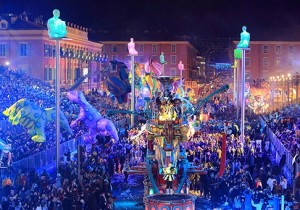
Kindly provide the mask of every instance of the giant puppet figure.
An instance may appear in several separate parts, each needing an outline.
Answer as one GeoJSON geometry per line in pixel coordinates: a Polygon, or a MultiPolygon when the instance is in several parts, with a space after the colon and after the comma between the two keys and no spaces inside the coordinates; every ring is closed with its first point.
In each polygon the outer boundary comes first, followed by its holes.
{"type": "Polygon", "coordinates": [[[84,136],[84,143],[88,144],[92,144],[95,143],[95,138],[98,133],[102,135],[110,135],[114,140],[118,141],[119,139],[118,137],[116,128],[112,121],[102,116],[92,105],[88,103],[83,94],[81,91],[69,91],[67,94],[68,99],[73,102],[77,103],[80,107],[80,112],[77,119],[71,123],[71,127],[75,127],[81,121],[88,127],[89,131],[88,135],[84,136]]]}
{"type": "Polygon", "coordinates": [[[162,65],[155,59],[151,57],[150,57],[148,61],[144,64],[140,63],[136,63],[135,66],[135,76],[136,74],[135,83],[137,91],[140,93],[139,95],[152,98],[156,94],[154,93],[162,91],[162,87],[160,82],[159,81],[156,77],[161,75],[162,69],[162,65]]]}
{"type": "MultiPolygon", "coordinates": [[[[32,102],[24,98],[19,100],[11,106],[2,112],[5,116],[9,117],[9,121],[14,125],[20,124],[28,130],[28,135],[32,136],[32,140],[36,142],[44,142],[46,139],[44,130],[46,125],[48,121],[55,121],[55,108],[48,108],[44,109],[32,102]]],[[[72,131],[69,126],[68,121],[63,112],[61,110],[60,115],[60,125],[65,129],[72,135],[73,135],[72,131]]]]}

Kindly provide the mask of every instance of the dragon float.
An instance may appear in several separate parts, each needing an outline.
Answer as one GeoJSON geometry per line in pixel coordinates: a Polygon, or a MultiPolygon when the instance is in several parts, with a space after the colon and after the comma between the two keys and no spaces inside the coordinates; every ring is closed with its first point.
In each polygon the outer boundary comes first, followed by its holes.
{"type": "MultiPolygon", "coordinates": [[[[56,112],[55,108],[48,108],[44,109],[27,99],[24,98],[19,100],[11,106],[4,111],[3,110],[3,114],[8,117],[9,121],[13,125],[21,124],[24,128],[28,129],[28,134],[33,137],[31,139],[36,142],[44,142],[46,139],[45,133],[45,129],[47,122],[53,122],[56,118],[55,112],[56,112]]],[[[68,121],[63,112],[61,110],[60,115],[60,124],[64,129],[68,131],[69,134],[74,135],[68,123],[68,121]]]]}
{"type": "Polygon", "coordinates": [[[118,141],[119,139],[116,128],[112,121],[108,119],[103,116],[90,104],[89,104],[81,91],[68,91],[67,96],[69,100],[79,105],[80,109],[80,112],[76,120],[75,120],[71,123],[71,127],[76,127],[81,122],[83,122],[86,127],[88,128],[89,132],[84,137],[84,143],[87,144],[94,144],[96,140],[96,135],[99,134],[104,135],[108,135],[115,140],[118,141]]]}

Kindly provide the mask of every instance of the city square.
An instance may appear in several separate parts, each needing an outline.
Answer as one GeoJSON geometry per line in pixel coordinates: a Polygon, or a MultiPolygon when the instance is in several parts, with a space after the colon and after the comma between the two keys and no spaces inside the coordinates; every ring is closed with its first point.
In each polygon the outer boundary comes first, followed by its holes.
{"type": "Polygon", "coordinates": [[[23,3],[14,0],[4,3],[0,11],[0,147],[1,209],[48,209],[127,210],[191,210],[210,209],[247,210],[258,209],[277,210],[300,209],[300,102],[299,85],[300,33],[298,3],[276,1],[271,6],[254,0],[250,4],[234,2],[232,9],[228,2],[218,1],[219,5],[207,2],[187,1],[185,6],[179,2],[125,2],[73,2],[68,0],[41,3],[37,1],[23,3]],[[280,9],[284,15],[274,14],[280,9]]]}

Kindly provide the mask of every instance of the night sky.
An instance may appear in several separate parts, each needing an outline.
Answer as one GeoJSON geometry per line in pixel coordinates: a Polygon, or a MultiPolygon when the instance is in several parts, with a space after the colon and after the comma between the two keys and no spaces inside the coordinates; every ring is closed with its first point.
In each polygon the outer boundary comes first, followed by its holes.
{"type": "Polygon", "coordinates": [[[49,18],[54,8],[58,8],[61,12],[61,19],[94,29],[96,31],[143,31],[167,31],[181,35],[185,35],[196,34],[200,36],[213,38],[238,37],[241,30],[242,25],[247,25],[249,32],[253,35],[263,29],[268,28],[272,28],[293,27],[300,24],[300,0],[252,0],[246,1],[234,0],[138,0],[54,0],[0,0],[0,13],[13,13],[18,14],[25,10],[32,19],[39,15],[43,15],[45,20],[49,18]]]}
{"type": "Polygon", "coordinates": [[[44,22],[52,16],[52,11],[55,7],[61,11],[61,19],[86,27],[90,28],[89,34],[89,38],[94,41],[125,41],[134,36],[135,40],[150,41],[160,41],[185,40],[190,42],[199,50],[201,54],[215,60],[227,62],[228,58],[226,50],[233,40],[239,40],[239,36],[242,26],[246,25],[251,35],[251,40],[278,40],[282,41],[287,40],[296,40],[300,41],[300,0],[251,0],[247,1],[235,0],[132,0],[13,0],[0,0],[0,14],[6,14],[10,13],[19,14],[25,10],[31,20],[40,15],[43,15],[44,22]]]}

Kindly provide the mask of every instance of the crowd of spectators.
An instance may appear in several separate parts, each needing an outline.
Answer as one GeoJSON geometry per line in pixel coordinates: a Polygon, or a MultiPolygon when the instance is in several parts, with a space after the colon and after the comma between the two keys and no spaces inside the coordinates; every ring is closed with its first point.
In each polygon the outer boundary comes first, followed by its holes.
{"type": "Polygon", "coordinates": [[[271,129],[272,131],[285,147],[286,149],[290,151],[293,157],[295,156],[298,150],[300,150],[300,117],[299,119],[300,113],[300,107],[297,103],[292,105],[288,106],[280,110],[277,110],[263,116],[263,117],[267,124],[271,129]]]}
{"type": "MultiPolygon", "coordinates": [[[[287,201],[286,205],[290,205],[291,199],[291,192],[288,187],[286,178],[282,174],[281,165],[272,162],[270,156],[270,142],[266,135],[265,129],[261,127],[257,118],[249,113],[247,115],[245,140],[239,139],[239,123],[235,118],[236,109],[228,102],[212,103],[210,110],[211,119],[200,123],[201,132],[197,132],[186,147],[186,153],[189,162],[206,170],[208,174],[199,176],[195,175],[189,177],[190,189],[192,193],[211,199],[214,208],[223,204],[224,209],[247,209],[245,204],[250,202],[256,208],[278,202],[279,195],[284,194],[287,201]],[[221,137],[225,126],[227,126],[227,149],[226,154],[227,158],[225,174],[219,179],[217,175],[220,165],[221,137]]],[[[113,209],[113,202],[111,180],[115,173],[125,173],[124,183],[127,183],[127,175],[128,165],[133,165],[145,160],[147,148],[144,143],[139,143],[132,141],[126,124],[125,128],[119,128],[119,135],[121,140],[117,143],[112,142],[109,138],[98,136],[98,141],[88,154],[82,146],[78,156],[67,152],[61,163],[60,173],[55,175],[53,180],[46,171],[38,175],[36,171],[26,172],[19,171],[15,179],[4,183],[4,195],[1,203],[2,209],[70,209],[70,205],[74,209],[113,209]],[[78,172],[78,162],[82,164],[78,172]]],[[[0,95],[4,100],[0,107],[1,114],[0,118],[5,119],[1,112],[21,98],[27,98],[45,108],[54,106],[55,102],[53,89],[45,83],[28,77],[22,74],[10,71],[1,71],[0,76],[0,95]]],[[[54,125],[48,125],[50,129],[46,129],[47,141],[42,144],[33,142],[23,128],[19,126],[15,126],[4,133],[0,132],[1,138],[12,144],[14,160],[20,159],[54,146],[55,139],[53,135],[54,125]]],[[[94,90],[87,95],[88,101],[104,114],[106,109],[125,109],[128,104],[121,106],[114,102],[113,98],[103,93],[94,90]]],[[[61,108],[71,122],[79,111],[77,106],[69,102],[62,93],[62,99],[61,108]]],[[[113,120],[117,121],[129,117],[123,114],[117,114],[113,120]]],[[[61,142],[74,137],[63,132],[61,142]]],[[[75,133],[80,136],[85,132],[85,128],[81,126],[75,133]]],[[[290,122],[286,124],[292,126],[290,122]]]]}
{"type": "MultiPolygon", "coordinates": [[[[0,127],[1,130],[0,135],[0,139],[4,140],[7,144],[11,144],[13,158],[13,162],[19,160],[47,149],[55,146],[55,123],[48,123],[45,132],[47,141],[40,143],[33,142],[25,129],[21,125],[12,126],[8,123],[7,118],[2,112],[20,99],[25,98],[37,104],[42,108],[48,108],[55,107],[55,91],[49,84],[40,80],[29,77],[24,74],[18,72],[10,71],[0,68],[0,96],[2,101],[0,105],[0,119],[6,126],[0,127]]],[[[96,89],[87,94],[87,99],[94,104],[96,108],[104,114],[106,109],[116,109],[118,106],[115,99],[105,93],[99,93],[96,89]]],[[[66,98],[66,90],[62,88],[61,101],[61,107],[69,122],[75,119],[79,113],[79,109],[78,105],[71,102],[66,98]]],[[[73,128],[74,136],[69,135],[64,129],[61,129],[62,134],[60,137],[62,142],[66,141],[81,135],[86,132],[86,128],[83,126],[73,128]]],[[[112,116],[112,121],[117,122],[127,116],[120,114],[112,116]]]]}
{"type": "Polygon", "coordinates": [[[189,161],[194,165],[200,165],[208,174],[199,176],[194,174],[189,177],[190,187],[190,191],[194,194],[210,198],[214,208],[222,205],[224,209],[252,209],[251,202],[253,207],[262,206],[267,207],[273,205],[278,205],[281,195],[284,194],[286,198],[286,205],[292,205],[291,189],[287,187],[287,180],[283,175],[281,165],[271,161],[270,141],[266,136],[266,129],[261,126],[258,118],[248,113],[246,123],[245,138],[243,141],[239,136],[239,127],[235,123],[234,114],[227,117],[225,121],[218,116],[228,112],[233,113],[231,105],[225,107],[213,105],[214,109],[214,118],[203,124],[200,132],[196,133],[187,150],[187,156],[189,161]],[[226,166],[225,174],[220,179],[217,175],[220,167],[222,130],[223,131],[225,126],[227,131],[226,166]]]}
{"type": "Polygon", "coordinates": [[[80,171],[78,171],[78,156],[66,153],[65,160],[62,160],[60,166],[60,173],[53,177],[52,179],[45,169],[40,175],[34,170],[27,172],[22,172],[20,169],[14,179],[10,182],[4,181],[3,196],[1,203],[2,209],[77,209],[100,210],[106,210],[113,209],[113,202],[111,180],[114,170],[114,161],[109,152],[102,151],[103,145],[98,144],[94,146],[90,154],[85,151],[84,147],[81,147],[79,156],[81,163],[80,171]]]}
{"type": "MultiPolygon", "coordinates": [[[[39,175],[35,169],[28,172],[11,168],[12,172],[15,173],[15,179],[7,178],[3,183],[3,196],[1,202],[2,209],[95,209],[113,209],[113,203],[111,181],[115,168],[114,159],[116,152],[107,148],[116,148],[114,147],[106,147],[102,144],[113,144],[106,138],[98,135],[99,144],[95,145],[89,153],[85,152],[85,147],[81,147],[80,154],[80,172],[78,172],[78,157],[76,153],[71,159],[72,155],[70,151],[66,152],[65,157],[61,157],[60,168],[60,173],[50,177],[46,170],[39,175]]],[[[25,98],[37,104],[42,108],[55,107],[55,90],[48,84],[39,80],[29,77],[21,73],[0,68],[0,95],[3,100],[0,106],[0,120],[8,123],[6,117],[1,113],[7,108],[20,99],[25,98]]],[[[8,126],[1,127],[0,137],[2,141],[12,145],[11,150],[13,161],[25,158],[49,148],[55,146],[55,125],[54,124],[47,124],[46,133],[47,142],[41,143],[33,142],[30,137],[22,126],[8,126]]],[[[93,90],[87,93],[87,98],[104,116],[106,109],[126,108],[118,106],[113,97],[97,91],[93,90]]],[[[70,122],[76,118],[79,111],[79,107],[68,100],[65,95],[65,90],[62,88],[61,101],[61,108],[70,122]]],[[[83,135],[87,130],[82,124],[80,127],[74,128],[74,136],[71,136],[62,129],[61,142],[83,135]]],[[[115,123],[127,117],[123,114],[113,115],[112,119],[115,123]]],[[[125,134],[119,133],[126,136],[126,129],[120,129],[125,134]]],[[[4,156],[3,163],[5,163],[4,156]]]]}

